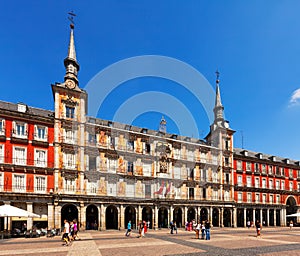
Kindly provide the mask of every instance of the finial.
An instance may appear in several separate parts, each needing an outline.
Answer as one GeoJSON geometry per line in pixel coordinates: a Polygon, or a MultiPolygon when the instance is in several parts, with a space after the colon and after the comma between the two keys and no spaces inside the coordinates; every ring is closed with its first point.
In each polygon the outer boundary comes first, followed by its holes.
{"type": "Polygon", "coordinates": [[[68,18],[71,23],[70,26],[71,29],[74,29],[74,25],[75,25],[74,21],[74,17],[77,15],[72,11],[67,14],[69,14],[68,18]]]}
{"type": "Polygon", "coordinates": [[[220,74],[218,70],[217,69],[215,73],[216,75],[216,84],[219,84],[220,80],[219,82],[219,76],[220,74]]]}

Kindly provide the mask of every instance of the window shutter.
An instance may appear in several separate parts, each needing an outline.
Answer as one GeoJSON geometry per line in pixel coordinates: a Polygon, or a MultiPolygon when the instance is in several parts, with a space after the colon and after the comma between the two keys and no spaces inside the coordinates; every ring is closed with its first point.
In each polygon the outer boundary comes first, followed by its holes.
{"type": "Polygon", "coordinates": [[[12,133],[15,134],[16,134],[16,123],[14,120],[12,123],[12,133]]]}
{"type": "Polygon", "coordinates": [[[37,139],[38,137],[38,129],[37,125],[34,125],[34,139],[37,139]]]}
{"type": "Polygon", "coordinates": [[[48,140],[48,127],[45,127],[45,139],[48,140]]]}

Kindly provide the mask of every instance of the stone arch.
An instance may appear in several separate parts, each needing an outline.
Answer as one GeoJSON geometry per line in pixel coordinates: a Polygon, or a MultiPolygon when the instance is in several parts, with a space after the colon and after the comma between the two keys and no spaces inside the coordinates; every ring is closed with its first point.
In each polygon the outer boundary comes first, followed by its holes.
{"type": "Polygon", "coordinates": [[[131,221],[132,229],[135,229],[136,227],[136,211],[134,207],[132,206],[128,206],[125,208],[125,212],[124,227],[127,228],[128,222],[131,221]]]}
{"type": "Polygon", "coordinates": [[[151,207],[147,206],[145,206],[142,211],[142,220],[146,221],[146,222],[150,221],[149,229],[150,228],[152,229],[153,222],[152,217],[152,211],[151,207]]]}
{"type": "Polygon", "coordinates": [[[232,223],[232,217],[231,210],[227,208],[225,208],[223,212],[223,226],[226,227],[231,227],[232,223]]]}
{"type": "Polygon", "coordinates": [[[213,226],[215,226],[219,227],[219,209],[217,208],[213,208],[212,213],[212,218],[211,222],[213,226]]]}
{"type": "Polygon", "coordinates": [[[183,215],[182,210],[180,207],[176,207],[173,211],[173,219],[176,223],[176,225],[179,229],[180,228],[184,225],[182,218],[183,215]]]}
{"type": "Polygon", "coordinates": [[[61,227],[65,226],[64,225],[64,221],[65,219],[69,221],[73,221],[74,219],[78,220],[78,210],[76,206],[77,205],[71,204],[65,204],[61,209],[61,227]]]}
{"type": "Polygon", "coordinates": [[[188,207],[187,217],[187,221],[190,222],[193,220],[196,220],[197,222],[196,217],[196,211],[194,207],[190,207],[189,209],[188,207]]]}
{"type": "Polygon", "coordinates": [[[168,212],[167,208],[163,207],[161,207],[160,209],[159,207],[158,216],[158,227],[161,228],[167,228],[168,226],[168,212]]]}
{"type": "Polygon", "coordinates": [[[201,222],[205,221],[209,219],[208,214],[208,212],[207,208],[201,208],[200,213],[200,220],[201,222]]]}
{"type": "Polygon", "coordinates": [[[118,211],[117,207],[113,205],[109,205],[106,209],[106,215],[105,213],[106,221],[106,229],[118,229],[118,211]]]}
{"type": "Polygon", "coordinates": [[[98,219],[99,213],[98,215],[98,210],[97,206],[93,205],[89,205],[86,209],[86,229],[89,230],[98,230],[99,226],[98,219]]]}
{"type": "MultiPolygon", "coordinates": [[[[288,198],[287,196],[286,203],[286,215],[288,215],[293,214],[297,212],[297,202],[295,198],[293,197],[295,196],[289,196],[288,198]]],[[[293,221],[295,224],[297,221],[297,217],[286,217],[286,222],[288,225],[290,221],[293,221]]]]}

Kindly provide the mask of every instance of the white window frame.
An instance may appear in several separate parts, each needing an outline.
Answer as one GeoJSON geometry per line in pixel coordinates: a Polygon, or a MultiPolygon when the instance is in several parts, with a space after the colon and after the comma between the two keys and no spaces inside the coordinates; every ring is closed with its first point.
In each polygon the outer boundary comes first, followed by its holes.
{"type": "Polygon", "coordinates": [[[279,204],[280,202],[280,195],[276,195],[276,203],[279,204]]]}
{"type": "Polygon", "coordinates": [[[66,180],[65,178],[64,185],[64,192],[67,193],[72,193],[76,192],[76,181],[74,180],[66,180]]]}
{"type": "Polygon", "coordinates": [[[260,201],[260,194],[256,193],[258,194],[255,194],[255,203],[259,203],[260,201]]]}
{"type": "Polygon", "coordinates": [[[4,149],[5,145],[4,144],[0,144],[0,163],[4,163],[5,162],[4,159],[4,151],[5,153],[4,149]]]}
{"type": "Polygon", "coordinates": [[[279,190],[280,188],[280,181],[278,180],[276,180],[276,190],[279,190]]]}
{"type": "Polygon", "coordinates": [[[0,191],[3,191],[4,189],[4,172],[0,172],[0,191]]]}
{"type": "Polygon", "coordinates": [[[76,154],[68,153],[63,153],[63,164],[65,169],[76,169],[76,154]]]}
{"type": "Polygon", "coordinates": [[[238,196],[237,200],[240,204],[242,201],[242,192],[238,192],[238,196]]]}
{"type": "Polygon", "coordinates": [[[267,201],[267,194],[263,194],[262,197],[262,203],[264,203],[264,205],[267,201]]]}
{"type": "Polygon", "coordinates": [[[271,193],[269,196],[269,203],[272,204],[274,203],[274,197],[271,193]]]}
{"type": "Polygon", "coordinates": [[[13,191],[16,192],[26,192],[26,175],[24,174],[13,174],[13,191]]]}
{"type": "Polygon", "coordinates": [[[47,141],[48,139],[48,127],[46,126],[38,125],[34,125],[34,140],[41,141],[47,141]],[[44,135],[43,137],[39,136],[41,135],[39,131],[40,130],[44,130],[44,135]]]}
{"type": "Polygon", "coordinates": [[[28,137],[28,124],[25,122],[17,121],[13,121],[12,126],[13,127],[12,132],[13,137],[27,139],[28,137]],[[20,135],[18,132],[18,126],[24,126],[24,131],[20,135]]]}
{"type": "Polygon", "coordinates": [[[27,163],[27,148],[25,147],[14,146],[13,149],[13,163],[16,165],[26,165],[27,163]],[[19,158],[17,155],[17,149],[21,149],[24,150],[24,158],[19,158]]]}
{"type": "Polygon", "coordinates": [[[248,203],[252,203],[252,193],[247,193],[247,201],[248,203]]]}
{"type": "Polygon", "coordinates": [[[289,183],[289,190],[292,191],[293,191],[293,182],[291,180],[289,183]]]}
{"type": "Polygon", "coordinates": [[[281,183],[281,190],[285,190],[285,181],[282,180],[281,183]]]}
{"type": "Polygon", "coordinates": [[[0,119],[0,126],[1,124],[0,129],[0,135],[3,135],[1,136],[5,135],[5,119],[0,119]]]}
{"type": "Polygon", "coordinates": [[[242,176],[240,175],[238,175],[238,180],[237,178],[238,186],[242,186],[243,185],[242,180],[242,176]]]}
{"type": "Polygon", "coordinates": [[[273,189],[274,187],[273,179],[270,179],[269,182],[269,189],[273,189]]]}
{"type": "Polygon", "coordinates": [[[247,187],[251,187],[252,186],[252,182],[251,181],[252,177],[251,176],[247,176],[247,187]]]}
{"type": "Polygon", "coordinates": [[[34,160],[35,166],[40,167],[47,167],[47,150],[39,149],[35,149],[34,152],[34,160]],[[43,152],[44,154],[44,160],[42,159],[38,159],[40,158],[39,156],[39,152],[43,152]]]}
{"type": "Polygon", "coordinates": [[[255,179],[255,188],[259,188],[260,183],[259,182],[259,178],[257,176],[255,179]]]}
{"type": "Polygon", "coordinates": [[[34,180],[34,191],[37,193],[46,193],[47,191],[47,176],[35,175],[34,180]]]}
{"type": "Polygon", "coordinates": [[[76,137],[77,139],[77,131],[76,131],[72,129],[64,129],[64,142],[68,143],[73,144],[77,142],[76,137]]]}

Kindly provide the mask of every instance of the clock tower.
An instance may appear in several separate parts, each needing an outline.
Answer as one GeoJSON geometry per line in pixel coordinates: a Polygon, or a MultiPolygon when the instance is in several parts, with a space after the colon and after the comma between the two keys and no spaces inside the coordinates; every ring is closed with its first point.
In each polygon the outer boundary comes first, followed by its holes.
{"type": "Polygon", "coordinates": [[[64,82],[52,84],[52,90],[54,98],[55,112],[54,137],[55,177],[54,193],[63,193],[64,191],[68,191],[74,194],[83,189],[84,181],[84,176],[83,172],[84,168],[84,146],[87,97],[86,92],[79,87],[78,72],[80,67],[77,61],[74,40],[74,26],[73,22],[70,26],[70,36],[67,56],[64,60],[65,71],[64,82]]]}

